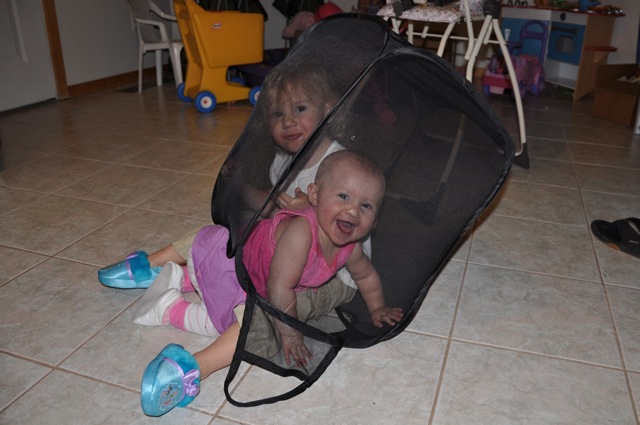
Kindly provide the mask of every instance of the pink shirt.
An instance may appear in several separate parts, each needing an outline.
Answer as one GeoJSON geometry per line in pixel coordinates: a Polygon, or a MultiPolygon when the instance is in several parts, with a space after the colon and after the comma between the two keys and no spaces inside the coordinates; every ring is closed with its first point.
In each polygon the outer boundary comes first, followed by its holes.
{"type": "MultiPolygon", "coordinates": [[[[224,226],[213,225],[205,227],[198,232],[192,246],[192,259],[197,280],[209,316],[216,330],[221,334],[237,320],[233,311],[236,306],[246,301],[246,295],[239,284],[235,269],[235,259],[226,257],[228,231],[224,226]]],[[[267,283],[270,266],[276,246],[274,236],[277,225],[288,218],[302,216],[308,220],[312,233],[312,244],[302,276],[295,290],[299,291],[309,288],[316,288],[327,282],[346,262],[355,247],[354,243],[341,248],[332,264],[326,263],[318,238],[318,223],[313,209],[309,207],[298,211],[283,210],[275,214],[273,218],[260,221],[255,227],[243,248],[243,262],[259,295],[268,300],[267,283]]]]}
{"type": "Polygon", "coordinates": [[[310,288],[316,288],[325,283],[335,275],[338,269],[342,268],[355,248],[355,244],[351,244],[341,248],[331,264],[327,263],[323,254],[318,237],[318,222],[313,208],[310,206],[300,210],[283,210],[276,213],[272,219],[262,220],[255,227],[243,249],[243,261],[259,295],[267,299],[267,283],[271,262],[276,248],[275,233],[277,226],[284,220],[298,216],[304,217],[308,220],[312,233],[312,243],[302,275],[295,289],[299,291],[310,288]]]}

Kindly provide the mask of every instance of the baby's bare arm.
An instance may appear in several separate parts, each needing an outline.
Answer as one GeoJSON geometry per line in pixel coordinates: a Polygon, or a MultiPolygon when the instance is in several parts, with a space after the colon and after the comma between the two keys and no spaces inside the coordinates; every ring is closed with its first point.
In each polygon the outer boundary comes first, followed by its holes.
{"type": "MultiPolygon", "coordinates": [[[[270,267],[268,282],[268,296],[271,303],[280,310],[293,318],[297,318],[297,307],[295,289],[302,275],[312,241],[311,232],[308,222],[302,216],[283,221],[278,227],[275,234],[276,242],[276,247],[270,267]]],[[[312,356],[303,341],[303,335],[299,332],[281,322],[276,321],[276,326],[280,335],[285,361],[289,366],[291,356],[299,366],[305,366],[312,356]]]]}
{"type": "Polygon", "coordinates": [[[378,327],[382,327],[384,322],[392,326],[403,318],[403,312],[401,308],[386,307],[381,281],[377,271],[367,256],[363,252],[361,244],[358,244],[354,250],[346,264],[347,269],[354,280],[366,304],[374,326],[378,327]]]}

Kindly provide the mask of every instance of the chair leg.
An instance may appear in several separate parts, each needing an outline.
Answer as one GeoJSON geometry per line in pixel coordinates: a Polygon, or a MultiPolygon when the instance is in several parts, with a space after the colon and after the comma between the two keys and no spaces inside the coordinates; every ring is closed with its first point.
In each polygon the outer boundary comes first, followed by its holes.
{"type": "Polygon", "coordinates": [[[513,88],[519,125],[520,143],[519,149],[516,152],[516,156],[520,155],[524,151],[524,147],[526,143],[526,132],[522,102],[522,100],[518,82],[509,51],[501,32],[498,19],[493,19],[493,27],[508,69],[510,78],[513,88]]]}
{"type": "Polygon", "coordinates": [[[162,86],[163,83],[162,78],[162,50],[159,49],[155,51],[156,67],[156,72],[157,86],[162,86]]]}
{"type": "Polygon", "coordinates": [[[445,31],[442,36],[437,53],[438,56],[443,57],[445,47],[454,27],[457,23],[449,23],[445,31]]]}
{"type": "Polygon", "coordinates": [[[143,65],[144,51],[141,45],[140,48],[139,52],[138,81],[138,92],[141,93],[142,91],[143,71],[143,65]]]}
{"type": "Polygon", "coordinates": [[[501,31],[498,19],[494,19],[490,16],[486,16],[481,30],[477,39],[470,59],[467,66],[467,80],[473,75],[473,69],[481,44],[488,44],[492,29],[495,35],[507,68],[513,91],[518,119],[520,142],[516,152],[516,156],[522,154],[526,145],[526,129],[522,101],[518,82],[509,51],[501,31]]]}
{"type": "Polygon", "coordinates": [[[476,60],[482,45],[486,44],[490,35],[490,31],[492,27],[492,16],[486,16],[484,20],[480,31],[474,45],[467,64],[466,74],[466,78],[471,82],[473,77],[473,72],[476,60]]]}
{"type": "Polygon", "coordinates": [[[180,85],[183,81],[183,76],[181,63],[180,54],[183,48],[183,45],[179,43],[172,43],[169,49],[170,57],[172,64],[173,71],[175,79],[176,87],[180,85]]]}

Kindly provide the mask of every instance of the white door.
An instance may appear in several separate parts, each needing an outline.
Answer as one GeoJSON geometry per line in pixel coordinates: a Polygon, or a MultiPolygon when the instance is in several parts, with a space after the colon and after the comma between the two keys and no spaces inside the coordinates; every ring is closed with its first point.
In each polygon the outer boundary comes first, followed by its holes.
{"type": "Polygon", "coordinates": [[[0,0],[0,112],[54,98],[57,94],[43,9],[42,0],[0,0]]]}

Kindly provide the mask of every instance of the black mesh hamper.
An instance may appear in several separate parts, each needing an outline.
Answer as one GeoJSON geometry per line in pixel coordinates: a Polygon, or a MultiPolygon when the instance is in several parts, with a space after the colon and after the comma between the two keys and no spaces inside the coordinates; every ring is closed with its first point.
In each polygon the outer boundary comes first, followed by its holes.
{"type": "Polygon", "coordinates": [[[321,68],[329,77],[331,86],[341,94],[340,99],[295,157],[265,201],[265,205],[296,173],[314,151],[317,141],[327,137],[340,143],[346,148],[361,151],[377,162],[385,172],[387,189],[376,227],[372,234],[372,261],[381,277],[387,306],[403,307],[406,316],[394,326],[373,327],[363,299],[357,294],[353,300],[337,308],[335,315],[303,323],[284,314],[257,295],[242,262],[242,246],[259,216],[242,203],[241,188],[248,184],[265,189],[271,187],[268,173],[275,151],[268,129],[266,107],[259,97],[248,124],[225,162],[229,171],[218,176],[212,200],[212,220],[230,229],[229,256],[235,255],[238,278],[248,296],[237,348],[225,384],[226,398],[236,406],[253,406],[288,399],[304,391],[321,376],[342,347],[366,348],[394,337],[407,327],[417,312],[437,274],[447,261],[453,249],[500,188],[510,168],[514,153],[514,145],[509,135],[483,98],[459,72],[432,53],[412,46],[391,32],[383,21],[370,15],[343,14],[332,16],[312,26],[299,38],[282,65],[292,61],[304,62],[311,70],[321,68]],[[237,401],[230,396],[229,387],[243,361],[288,379],[294,376],[294,386],[286,392],[261,400],[237,401]],[[263,351],[264,343],[277,337],[273,329],[255,328],[255,322],[264,317],[282,321],[303,333],[314,358],[306,368],[286,365],[280,352],[263,351]]]}

